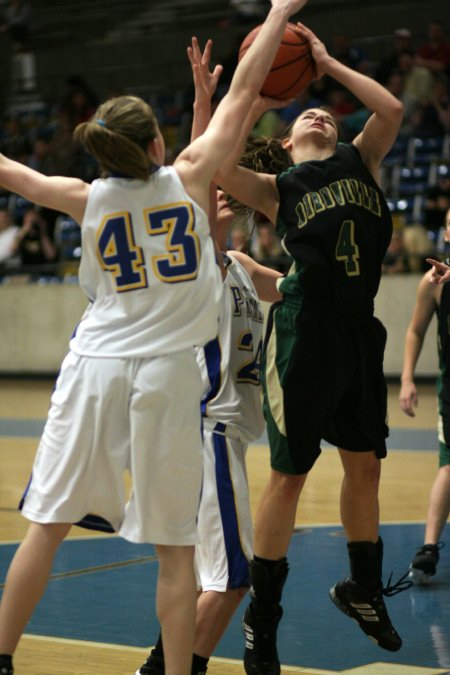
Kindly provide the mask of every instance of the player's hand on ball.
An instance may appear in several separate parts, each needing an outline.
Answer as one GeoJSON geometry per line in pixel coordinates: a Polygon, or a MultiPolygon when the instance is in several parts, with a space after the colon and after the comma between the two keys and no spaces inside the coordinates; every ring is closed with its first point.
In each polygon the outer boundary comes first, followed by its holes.
{"type": "Polygon", "coordinates": [[[315,79],[320,79],[325,73],[325,61],[330,57],[323,42],[308,28],[300,22],[296,22],[296,27],[300,33],[309,43],[315,64],[315,79]]]}

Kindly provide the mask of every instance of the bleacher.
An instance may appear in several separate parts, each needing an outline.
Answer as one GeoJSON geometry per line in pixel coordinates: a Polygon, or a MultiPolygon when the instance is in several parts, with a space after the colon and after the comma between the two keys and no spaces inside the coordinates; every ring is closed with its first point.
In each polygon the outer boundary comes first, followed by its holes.
{"type": "Polygon", "coordinates": [[[434,187],[440,178],[450,176],[450,134],[427,138],[400,136],[387,156],[383,164],[383,186],[392,214],[403,216],[406,226],[414,224],[424,224],[426,195],[429,188],[434,187]]]}
{"type": "MultiPolygon", "coordinates": [[[[17,92],[10,98],[8,111],[16,115],[32,139],[46,125],[69,75],[79,73],[94,88],[100,100],[111,89],[136,93],[145,97],[154,108],[164,132],[169,151],[178,150],[186,139],[185,118],[186,92],[191,80],[190,68],[186,56],[186,46],[191,34],[214,37],[214,56],[218,62],[234,48],[236,38],[249,27],[231,25],[229,0],[137,0],[125,3],[114,0],[60,0],[56,3],[49,3],[45,0],[33,0],[33,8],[30,44],[36,58],[36,91],[17,92]]],[[[382,169],[382,185],[392,211],[405,225],[424,224],[425,192],[450,172],[450,135],[429,138],[400,135],[385,160],[382,169]]],[[[365,47],[374,63],[388,47],[394,26],[407,25],[422,39],[427,17],[442,15],[445,4],[442,0],[430,0],[425,14],[417,15],[414,8],[420,6],[416,0],[400,0],[396,3],[381,0],[382,12],[379,3],[366,2],[364,15],[357,24],[348,21],[358,3],[353,0],[316,0],[305,7],[305,15],[310,25],[326,42],[336,29],[336,25],[348,26],[355,43],[365,47]]],[[[77,261],[79,231],[66,220],[56,220],[55,234],[61,253],[60,270],[73,270],[77,261]]],[[[20,199],[15,206],[20,221],[20,199]]]]}

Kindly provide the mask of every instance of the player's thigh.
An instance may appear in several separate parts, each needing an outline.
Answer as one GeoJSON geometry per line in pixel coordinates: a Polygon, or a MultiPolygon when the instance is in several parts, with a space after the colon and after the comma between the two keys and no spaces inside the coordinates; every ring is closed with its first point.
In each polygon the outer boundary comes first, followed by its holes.
{"type": "Polygon", "coordinates": [[[136,541],[151,541],[155,543],[189,545],[197,542],[196,519],[200,497],[203,465],[200,404],[202,389],[200,374],[193,349],[142,361],[136,374],[130,408],[131,442],[131,470],[133,486],[132,502],[129,514],[129,520],[135,519],[130,538],[136,541]]]}
{"type": "Polygon", "coordinates": [[[128,462],[129,440],[128,410],[129,388],[129,373],[126,362],[120,359],[100,359],[84,357],[69,353],[63,362],[52,399],[48,418],[34,463],[32,479],[26,496],[23,513],[34,517],[41,522],[47,517],[52,521],[75,522],[90,512],[99,513],[117,523],[124,506],[123,472],[128,462]]]}

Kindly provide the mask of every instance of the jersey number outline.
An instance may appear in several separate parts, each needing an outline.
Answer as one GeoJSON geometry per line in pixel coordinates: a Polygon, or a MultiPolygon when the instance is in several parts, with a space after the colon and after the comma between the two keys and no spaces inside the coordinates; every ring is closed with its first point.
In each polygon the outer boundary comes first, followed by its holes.
{"type": "MultiPolygon", "coordinates": [[[[243,363],[239,369],[236,376],[236,381],[239,383],[249,383],[255,385],[260,385],[260,377],[262,354],[262,340],[260,340],[254,358],[243,363]]],[[[253,336],[251,331],[247,331],[240,336],[238,344],[238,350],[247,351],[253,351],[253,336]]]]}
{"type": "Polygon", "coordinates": [[[354,233],[355,225],[353,220],[343,220],[341,227],[335,253],[336,259],[345,263],[345,268],[347,276],[356,276],[360,274],[359,255],[359,247],[355,242],[354,233]]]}
{"type": "Polygon", "coordinates": [[[200,244],[198,236],[194,230],[195,220],[192,204],[187,202],[167,205],[163,208],[145,209],[145,213],[147,230],[150,236],[166,234],[165,244],[167,253],[152,257],[152,266],[155,274],[162,282],[173,283],[196,279],[198,272],[198,265],[200,257],[200,244]]]}
{"type": "MultiPolygon", "coordinates": [[[[151,256],[151,266],[158,279],[165,283],[175,283],[197,279],[200,256],[200,244],[198,236],[194,230],[195,220],[192,204],[188,202],[180,202],[150,209],[145,209],[143,213],[147,235],[152,236],[165,235],[165,243],[166,253],[151,256]]],[[[135,242],[130,212],[118,212],[104,217],[97,231],[97,257],[102,268],[113,275],[117,292],[125,292],[148,287],[148,277],[142,248],[135,242]]]]}

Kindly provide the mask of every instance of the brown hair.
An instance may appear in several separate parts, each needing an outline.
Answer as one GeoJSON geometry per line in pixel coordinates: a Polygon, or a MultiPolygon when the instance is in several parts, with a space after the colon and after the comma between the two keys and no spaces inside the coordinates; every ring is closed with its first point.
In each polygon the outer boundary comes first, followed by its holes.
{"type": "Polygon", "coordinates": [[[158,124],[155,116],[150,106],[141,98],[133,96],[120,96],[109,100],[100,105],[92,119],[77,126],[74,132],[74,138],[82,144],[87,151],[98,161],[103,176],[109,175],[113,172],[118,172],[126,176],[146,180],[151,172],[151,165],[147,152],[148,144],[155,138],[158,131],[158,124]]]}

